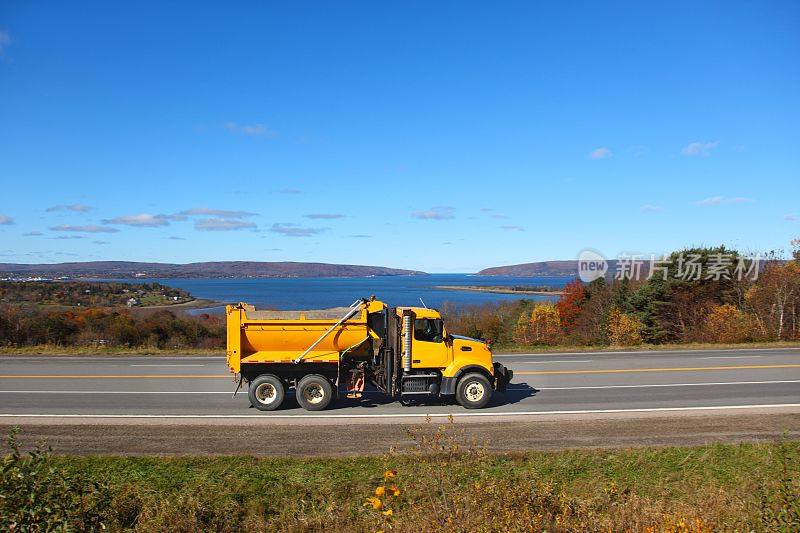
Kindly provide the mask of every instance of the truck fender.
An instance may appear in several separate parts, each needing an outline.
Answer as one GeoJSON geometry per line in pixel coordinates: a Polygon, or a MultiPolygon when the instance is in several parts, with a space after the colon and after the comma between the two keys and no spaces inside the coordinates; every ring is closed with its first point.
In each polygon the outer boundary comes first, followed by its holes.
{"type": "Polygon", "coordinates": [[[456,387],[459,379],[464,375],[470,373],[480,373],[487,377],[490,381],[490,383],[493,382],[493,376],[489,373],[485,367],[478,365],[473,365],[467,364],[456,371],[452,377],[443,377],[441,386],[440,395],[454,395],[456,391],[456,387]]]}

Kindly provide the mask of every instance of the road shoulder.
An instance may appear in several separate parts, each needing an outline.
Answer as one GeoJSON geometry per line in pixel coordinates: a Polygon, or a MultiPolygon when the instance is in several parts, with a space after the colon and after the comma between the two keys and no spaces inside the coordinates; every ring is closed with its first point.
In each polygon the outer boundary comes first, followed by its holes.
{"type": "MultiPolygon", "coordinates": [[[[13,425],[21,428],[20,440],[26,447],[45,439],[59,454],[80,455],[205,455],[306,456],[338,456],[381,455],[392,447],[403,449],[413,445],[406,431],[412,428],[433,429],[444,421],[382,424],[371,421],[338,421],[308,425],[308,420],[275,423],[268,417],[227,420],[223,417],[201,421],[193,419],[105,419],[88,417],[80,420],[70,419],[27,418],[17,419],[0,418],[0,431],[6,433],[13,425]]],[[[741,413],[693,413],[677,415],[652,414],[632,417],[609,414],[594,417],[517,419],[513,420],[494,419],[490,422],[477,420],[454,422],[454,426],[464,433],[464,437],[485,441],[489,450],[495,452],[516,452],[528,450],[556,450],[574,448],[622,448],[644,446],[697,445],[712,443],[767,441],[786,437],[800,439],[800,409],[777,412],[770,410],[741,413]]]]}

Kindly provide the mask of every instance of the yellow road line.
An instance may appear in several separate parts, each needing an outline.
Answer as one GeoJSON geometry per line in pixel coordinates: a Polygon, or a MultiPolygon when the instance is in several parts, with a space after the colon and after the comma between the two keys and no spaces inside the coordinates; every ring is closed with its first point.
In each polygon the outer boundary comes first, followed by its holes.
{"type": "Polygon", "coordinates": [[[680,372],[703,371],[730,370],[757,369],[800,368],[800,364],[779,364],[777,365],[748,365],[726,366],[704,367],[682,367],[660,368],[609,369],[597,370],[557,370],[535,371],[514,371],[514,375],[541,375],[584,374],[601,374],[624,373],[665,372],[680,372]]]}
{"type": "Polygon", "coordinates": [[[167,374],[125,374],[113,375],[91,374],[82,375],[58,374],[7,374],[0,375],[0,379],[198,379],[216,379],[227,378],[232,379],[233,375],[217,375],[201,374],[197,375],[177,374],[173,375],[167,374]]]}

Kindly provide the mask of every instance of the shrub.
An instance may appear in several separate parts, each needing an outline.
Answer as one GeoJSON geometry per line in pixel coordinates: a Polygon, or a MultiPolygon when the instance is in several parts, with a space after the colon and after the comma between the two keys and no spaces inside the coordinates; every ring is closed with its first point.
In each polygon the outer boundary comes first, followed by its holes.
{"type": "Polygon", "coordinates": [[[800,480],[797,476],[796,467],[800,458],[797,453],[793,452],[785,437],[778,445],[778,456],[780,473],[777,480],[761,488],[761,507],[760,511],[761,525],[764,531],[784,532],[788,533],[800,531],[800,480]]]}
{"type": "Polygon", "coordinates": [[[753,326],[751,317],[733,305],[729,304],[722,305],[713,307],[706,318],[703,330],[703,340],[708,342],[727,343],[736,343],[751,340],[753,332],[753,326]]]}
{"type": "Polygon", "coordinates": [[[0,346],[57,345],[62,346],[99,344],[107,346],[167,348],[201,346],[219,349],[225,344],[225,324],[223,318],[209,315],[191,316],[175,313],[169,310],[160,310],[145,314],[97,308],[78,310],[45,310],[8,305],[0,305],[0,346]]]}
{"type": "Polygon", "coordinates": [[[103,516],[111,500],[111,494],[106,485],[100,482],[87,480],[52,466],[50,461],[51,449],[38,443],[32,452],[21,453],[17,440],[18,428],[13,428],[6,439],[11,453],[3,457],[0,472],[0,531],[39,531],[70,530],[90,531],[107,528],[103,516]]]}
{"type": "Polygon", "coordinates": [[[612,345],[625,346],[637,345],[642,343],[642,338],[641,333],[644,325],[634,316],[620,312],[617,308],[613,308],[609,314],[607,326],[609,340],[612,345]]]}
{"type": "Polygon", "coordinates": [[[561,323],[558,309],[551,303],[536,305],[528,318],[525,314],[520,316],[515,333],[514,339],[524,344],[557,344],[561,338],[561,323]]]}

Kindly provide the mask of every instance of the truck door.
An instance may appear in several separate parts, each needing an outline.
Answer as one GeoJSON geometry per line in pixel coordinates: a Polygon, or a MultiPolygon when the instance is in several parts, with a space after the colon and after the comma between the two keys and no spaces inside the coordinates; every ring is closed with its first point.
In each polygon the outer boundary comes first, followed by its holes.
{"type": "Polygon", "coordinates": [[[449,362],[449,349],[445,340],[443,321],[440,319],[426,318],[417,318],[414,323],[414,343],[412,351],[413,359],[412,363],[414,368],[445,368],[449,362]]]}

